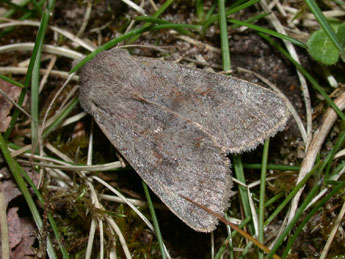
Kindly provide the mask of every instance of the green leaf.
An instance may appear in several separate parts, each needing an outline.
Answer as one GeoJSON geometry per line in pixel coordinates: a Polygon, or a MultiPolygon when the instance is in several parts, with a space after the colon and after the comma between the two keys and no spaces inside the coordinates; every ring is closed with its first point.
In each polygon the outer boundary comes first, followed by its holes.
{"type": "Polygon", "coordinates": [[[308,39],[307,43],[309,54],[317,61],[324,64],[328,65],[332,65],[336,63],[338,61],[339,57],[339,52],[335,45],[334,44],[327,35],[322,29],[320,29],[312,34],[310,38],[308,39]]]}

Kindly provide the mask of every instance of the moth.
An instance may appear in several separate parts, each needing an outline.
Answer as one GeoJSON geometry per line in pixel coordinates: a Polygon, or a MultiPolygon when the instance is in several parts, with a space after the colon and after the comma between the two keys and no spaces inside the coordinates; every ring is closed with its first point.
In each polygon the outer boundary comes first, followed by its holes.
{"type": "Polygon", "coordinates": [[[217,218],[180,196],[187,197],[219,214],[223,214],[224,210],[229,207],[230,190],[232,186],[229,153],[239,153],[253,149],[267,138],[283,129],[289,117],[286,99],[269,90],[252,83],[232,77],[190,68],[170,62],[149,58],[132,56],[125,50],[115,48],[99,54],[82,68],[80,74],[80,104],[95,120],[103,132],[120,153],[151,189],[175,215],[196,231],[209,232],[214,230],[218,222],[217,218]]]}

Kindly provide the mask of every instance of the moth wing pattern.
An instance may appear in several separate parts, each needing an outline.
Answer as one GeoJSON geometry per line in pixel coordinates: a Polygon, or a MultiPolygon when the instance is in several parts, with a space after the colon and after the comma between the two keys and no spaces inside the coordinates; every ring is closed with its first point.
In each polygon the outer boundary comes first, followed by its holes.
{"type": "Polygon", "coordinates": [[[138,57],[134,57],[139,63],[153,74],[160,78],[164,78],[172,87],[169,89],[162,89],[157,85],[154,92],[161,96],[159,102],[164,105],[174,110],[181,115],[202,125],[209,133],[215,137],[218,144],[228,153],[239,153],[253,149],[267,138],[275,135],[278,131],[283,129],[289,117],[289,113],[286,99],[267,89],[255,84],[237,78],[179,65],[175,63],[150,58],[138,57]],[[170,94],[159,94],[163,91],[170,91],[170,94]]]}
{"type": "MultiPolygon", "coordinates": [[[[116,68],[116,64],[104,65],[104,61],[107,57],[100,54],[90,63],[85,65],[81,72],[81,88],[80,97],[81,105],[92,115],[103,132],[122,155],[163,202],[181,219],[188,225],[198,231],[208,232],[213,230],[217,223],[217,219],[209,213],[185,200],[180,195],[186,196],[199,203],[204,205],[221,215],[228,205],[229,195],[231,187],[230,162],[212,137],[198,124],[182,117],[178,114],[154,102],[143,98],[139,88],[145,81],[136,82],[140,85],[132,85],[121,78],[117,80],[112,78],[113,85],[107,85],[112,74],[111,70],[116,68]]],[[[140,70],[132,64],[131,70],[140,70]]]]}
{"type": "Polygon", "coordinates": [[[122,155],[156,194],[178,217],[195,230],[206,232],[214,230],[218,220],[207,212],[185,200],[180,195],[185,196],[221,215],[227,206],[232,182],[230,175],[230,162],[226,157],[227,153],[251,150],[264,140],[283,128],[289,116],[285,99],[266,89],[239,79],[189,68],[161,60],[139,57],[132,57],[126,50],[113,49],[99,54],[82,68],[80,76],[81,80],[80,101],[83,108],[92,115],[104,133],[122,155]]]}

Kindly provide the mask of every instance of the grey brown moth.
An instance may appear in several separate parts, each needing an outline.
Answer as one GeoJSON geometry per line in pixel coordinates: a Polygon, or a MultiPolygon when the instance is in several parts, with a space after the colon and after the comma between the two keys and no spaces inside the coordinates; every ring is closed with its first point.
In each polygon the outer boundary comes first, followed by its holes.
{"type": "Polygon", "coordinates": [[[253,149],[265,139],[282,130],[289,116],[286,100],[273,92],[254,84],[235,78],[186,67],[170,62],[149,58],[131,56],[126,50],[113,49],[99,54],[81,69],[80,103],[85,110],[92,115],[99,126],[110,141],[153,191],[170,209],[174,213],[189,226],[197,231],[208,232],[214,230],[218,221],[214,216],[181,197],[185,196],[221,215],[229,205],[229,195],[232,184],[230,162],[226,156],[230,153],[238,153],[253,149]]]}

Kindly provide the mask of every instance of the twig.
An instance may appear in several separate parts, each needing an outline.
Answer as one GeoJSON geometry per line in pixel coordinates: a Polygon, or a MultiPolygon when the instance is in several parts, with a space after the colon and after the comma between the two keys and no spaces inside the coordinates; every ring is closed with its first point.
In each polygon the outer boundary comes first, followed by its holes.
{"type": "MultiPolygon", "coordinates": [[[[90,51],[92,51],[96,48],[85,41],[79,38],[73,34],[63,29],[53,26],[49,26],[48,28],[62,35],[78,45],[90,51]]],[[[0,17],[0,20],[10,21],[8,23],[4,23],[0,24],[0,29],[3,28],[15,26],[34,26],[39,27],[41,23],[27,20],[23,21],[18,21],[0,17]]]]}
{"type": "MultiPolygon", "coordinates": [[[[314,134],[313,138],[310,144],[310,148],[308,150],[302,163],[298,178],[297,183],[303,179],[307,173],[311,170],[315,162],[317,155],[320,151],[322,145],[330,130],[335,122],[337,118],[337,114],[332,108],[328,108],[323,117],[322,125],[319,128],[314,134]]],[[[296,212],[299,200],[300,197],[303,191],[304,187],[302,187],[296,194],[294,198],[292,199],[290,211],[288,215],[288,222],[290,222],[294,216],[296,212]]],[[[345,91],[334,101],[341,111],[345,108],[345,91]]]]}
{"type": "MultiPolygon", "coordinates": [[[[48,53],[61,56],[67,57],[73,59],[80,59],[84,57],[84,55],[78,52],[69,49],[64,47],[59,47],[47,44],[44,44],[43,47],[42,51],[48,53]]],[[[30,43],[19,43],[0,46],[0,53],[12,51],[32,51],[34,47],[34,43],[28,42],[30,43]]]]}
{"type": "MultiPolygon", "coordinates": [[[[16,74],[26,74],[27,72],[27,68],[15,67],[0,67],[0,74],[9,74],[7,73],[16,74]]],[[[63,79],[67,79],[69,77],[69,73],[56,70],[52,70],[50,74],[50,76],[58,77],[63,79]]],[[[78,81],[79,80],[79,76],[74,75],[71,79],[74,81],[78,81]]],[[[40,69],[40,74],[43,75],[47,72],[47,69],[40,69]]]]}

